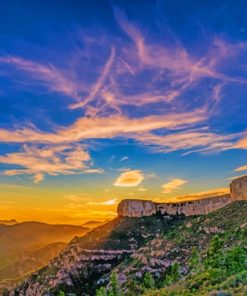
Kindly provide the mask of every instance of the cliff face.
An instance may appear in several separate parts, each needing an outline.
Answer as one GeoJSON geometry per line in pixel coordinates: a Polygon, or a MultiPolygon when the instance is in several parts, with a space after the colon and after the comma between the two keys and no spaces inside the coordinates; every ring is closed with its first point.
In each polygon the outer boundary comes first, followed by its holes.
{"type": "Polygon", "coordinates": [[[173,203],[165,204],[167,203],[157,204],[157,209],[161,214],[176,215],[183,215],[187,216],[200,215],[206,214],[221,208],[225,206],[231,202],[231,199],[229,195],[219,197],[215,197],[204,199],[193,201],[184,202],[175,204],[173,203]]]}
{"type": "Polygon", "coordinates": [[[234,200],[247,200],[247,176],[246,176],[233,180],[231,184],[230,183],[231,198],[234,200]]]}
{"type": "Polygon", "coordinates": [[[183,215],[188,216],[199,215],[203,215],[208,213],[219,209],[236,200],[247,200],[247,176],[245,176],[240,178],[236,179],[230,184],[230,188],[231,194],[218,197],[214,197],[198,200],[184,202],[178,203],[155,203],[151,201],[131,199],[127,199],[122,201],[119,205],[117,211],[119,216],[132,217],[137,217],[150,216],[154,214],[159,213],[163,215],[183,215]]]}
{"type": "Polygon", "coordinates": [[[150,216],[156,213],[157,212],[156,205],[156,204],[151,201],[143,200],[130,199],[126,199],[122,201],[121,201],[118,207],[117,211],[119,216],[131,217],[135,217],[150,216]]]}
{"type": "Polygon", "coordinates": [[[221,197],[214,197],[200,200],[184,202],[180,203],[155,203],[151,201],[141,200],[133,200],[129,199],[121,201],[118,207],[118,215],[128,217],[135,217],[150,216],[154,214],[159,213],[163,215],[182,215],[189,216],[206,214],[213,211],[223,207],[228,204],[232,201],[229,195],[226,195],[221,197]]]}

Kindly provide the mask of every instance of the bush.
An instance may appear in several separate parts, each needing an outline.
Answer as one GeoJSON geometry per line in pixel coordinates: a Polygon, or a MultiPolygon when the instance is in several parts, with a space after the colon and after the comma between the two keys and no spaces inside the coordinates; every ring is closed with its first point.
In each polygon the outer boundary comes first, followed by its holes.
{"type": "Polygon", "coordinates": [[[155,287],[155,281],[151,273],[147,272],[149,273],[146,273],[144,277],[143,282],[144,287],[150,289],[155,287]]]}

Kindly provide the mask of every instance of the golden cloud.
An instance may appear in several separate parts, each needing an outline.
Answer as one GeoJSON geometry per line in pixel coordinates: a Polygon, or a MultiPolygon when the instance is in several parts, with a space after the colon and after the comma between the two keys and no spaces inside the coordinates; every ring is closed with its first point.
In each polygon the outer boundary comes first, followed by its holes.
{"type": "Polygon", "coordinates": [[[88,202],[87,205],[105,205],[109,206],[117,204],[117,199],[110,199],[112,200],[108,200],[100,202],[88,202]]]}
{"type": "Polygon", "coordinates": [[[191,200],[196,200],[201,199],[218,196],[229,194],[229,188],[225,187],[221,188],[217,188],[204,191],[193,194],[180,196],[176,197],[170,199],[169,202],[179,202],[191,200]]]}
{"type": "Polygon", "coordinates": [[[130,170],[132,171],[127,171],[120,174],[120,175],[117,179],[114,184],[114,186],[125,187],[132,187],[137,186],[143,181],[144,177],[143,173],[139,170],[130,170]]]}
{"type": "Polygon", "coordinates": [[[19,169],[4,170],[4,175],[11,176],[23,174],[32,175],[35,183],[38,183],[43,180],[45,174],[52,175],[54,176],[60,174],[73,174],[81,172],[87,169],[87,162],[90,161],[90,156],[87,151],[85,151],[83,145],[62,146],[64,145],[54,146],[47,146],[47,145],[43,147],[24,145],[22,152],[10,153],[0,157],[0,163],[4,163],[12,165],[16,165],[20,167],[19,169]]]}
{"type": "Polygon", "coordinates": [[[164,194],[170,193],[175,190],[176,190],[182,186],[183,185],[187,183],[187,180],[176,178],[175,178],[170,181],[162,185],[162,193],[166,193],[164,194]]]}
{"type": "Polygon", "coordinates": [[[234,170],[234,171],[238,172],[242,171],[246,171],[247,169],[247,165],[245,165],[240,167],[239,167],[234,170]]]}

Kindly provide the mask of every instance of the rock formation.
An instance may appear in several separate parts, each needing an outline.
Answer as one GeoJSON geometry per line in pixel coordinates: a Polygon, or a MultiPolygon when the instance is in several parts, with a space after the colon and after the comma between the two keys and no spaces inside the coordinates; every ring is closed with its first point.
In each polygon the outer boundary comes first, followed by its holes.
{"type": "Polygon", "coordinates": [[[151,201],[143,200],[135,200],[137,199],[132,200],[130,199],[122,200],[118,207],[118,215],[120,216],[135,217],[150,216],[154,214],[159,213],[163,215],[182,215],[189,216],[206,214],[213,211],[223,207],[233,201],[232,200],[229,195],[225,195],[220,197],[215,197],[198,200],[193,201],[189,201],[178,203],[156,203],[151,201]]]}
{"type": "Polygon", "coordinates": [[[216,210],[223,207],[228,204],[236,200],[247,200],[247,176],[246,176],[233,180],[230,186],[230,190],[231,194],[218,197],[212,197],[198,200],[188,201],[176,203],[156,203],[149,200],[144,200],[130,199],[122,200],[119,205],[117,211],[119,216],[134,217],[150,216],[154,214],[159,213],[163,215],[186,215],[184,216],[202,215],[216,210]]]}
{"type": "Polygon", "coordinates": [[[128,199],[124,199],[126,200],[121,201],[119,205],[118,204],[118,209],[117,211],[119,216],[135,217],[150,216],[156,213],[157,211],[156,205],[154,202],[146,200],[128,199]]]}
{"type": "Polygon", "coordinates": [[[232,181],[230,185],[231,198],[234,200],[246,200],[247,198],[247,176],[243,176],[243,177],[238,178],[232,181]]]}

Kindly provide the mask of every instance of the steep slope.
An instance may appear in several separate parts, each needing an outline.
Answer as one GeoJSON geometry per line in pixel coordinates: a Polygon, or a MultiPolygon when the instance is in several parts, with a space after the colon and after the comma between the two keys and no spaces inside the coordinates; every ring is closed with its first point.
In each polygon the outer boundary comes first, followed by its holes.
{"type": "Polygon", "coordinates": [[[124,295],[164,295],[168,296],[197,295],[217,295],[228,296],[239,295],[247,295],[247,201],[240,201],[230,204],[224,208],[204,216],[195,217],[184,223],[178,227],[172,228],[161,237],[152,240],[133,254],[129,260],[119,265],[115,270],[118,275],[124,295]],[[151,279],[147,285],[147,275],[152,275],[151,279]],[[155,286],[165,288],[154,289],[155,286]]]}
{"type": "Polygon", "coordinates": [[[47,264],[50,260],[58,255],[68,244],[64,242],[56,242],[50,244],[35,251],[29,253],[29,252],[24,255],[13,263],[8,265],[5,267],[0,269],[0,277],[2,286],[7,285],[13,281],[17,280],[27,273],[33,272],[39,269],[47,264]]]}
{"type": "Polygon", "coordinates": [[[48,263],[48,261],[58,254],[65,245],[64,244],[70,241],[74,237],[84,235],[89,229],[84,227],[69,225],[50,225],[45,223],[35,222],[24,222],[11,225],[7,225],[1,224],[0,227],[0,280],[11,279],[22,276],[26,273],[41,267],[48,263]],[[45,249],[41,251],[43,247],[45,249]]]}
{"type": "Polygon", "coordinates": [[[173,225],[181,224],[184,218],[179,218],[175,217],[170,219],[157,215],[156,216],[139,218],[117,218],[106,224],[95,229],[83,237],[74,239],[66,249],[56,258],[50,262],[48,266],[35,273],[22,284],[17,290],[20,294],[27,295],[43,295],[49,291],[55,294],[60,290],[68,292],[73,292],[79,295],[89,294],[94,295],[95,289],[98,285],[97,281],[104,275],[109,273],[116,266],[153,238],[160,234],[165,232],[173,225]]]}
{"type": "MultiPolygon", "coordinates": [[[[239,247],[245,250],[247,229],[247,201],[239,201],[230,204],[224,208],[206,215],[194,217],[153,215],[153,216],[139,218],[119,217],[105,225],[95,229],[83,237],[74,239],[65,250],[46,267],[35,273],[16,289],[19,294],[28,296],[39,295],[56,295],[60,291],[77,295],[95,295],[95,290],[101,286],[106,286],[109,281],[110,273],[115,272],[124,295],[182,295],[207,295],[210,291],[219,287],[213,285],[209,278],[216,276],[215,269],[213,275],[209,275],[209,271],[202,270],[202,278],[193,278],[199,268],[199,262],[203,267],[204,261],[213,264],[209,259],[215,241],[220,240],[220,244],[214,253],[228,255],[234,248],[239,247]],[[189,290],[184,292],[181,290],[168,292],[180,279],[179,286],[185,285],[188,278],[189,290]],[[147,275],[151,275],[155,281],[149,288],[145,284],[147,275]],[[174,266],[178,266],[174,276],[174,266]],[[162,289],[155,290],[155,285],[162,289]],[[197,264],[195,258],[199,258],[197,264]]],[[[222,268],[217,266],[218,274],[226,274],[233,276],[223,263],[222,268]]],[[[228,295],[246,295],[238,294],[238,290],[234,290],[234,294],[228,295]]],[[[223,262],[221,257],[218,261],[223,262]]]]}

